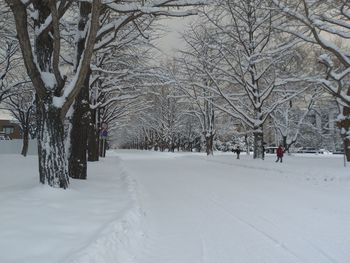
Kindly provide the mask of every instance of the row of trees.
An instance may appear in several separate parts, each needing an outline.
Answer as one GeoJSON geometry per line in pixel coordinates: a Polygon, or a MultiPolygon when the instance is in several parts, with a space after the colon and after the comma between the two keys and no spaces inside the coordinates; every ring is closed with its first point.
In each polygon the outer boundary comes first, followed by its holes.
{"type": "MultiPolygon", "coordinates": [[[[341,38],[346,39],[348,30],[347,17],[349,6],[343,1],[335,1],[331,3],[308,1],[301,1],[292,5],[287,1],[217,1],[211,7],[204,9],[199,20],[184,36],[187,46],[185,50],[180,51],[180,55],[168,69],[169,79],[174,81],[168,88],[174,91],[168,95],[167,100],[175,100],[174,104],[185,104],[178,115],[189,115],[197,120],[197,133],[202,134],[207,154],[213,154],[213,141],[218,128],[216,117],[223,112],[235,120],[236,129],[245,136],[253,135],[254,158],[261,158],[264,141],[264,129],[268,120],[272,119],[274,128],[280,133],[281,141],[287,150],[301,137],[300,132],[306,124],[308,115],[323,103],[324,90],[335,96],[341,113],[338,124],[342,131],[347,158],[350,159],[347,143],[347,108],[346,81],[348,74],[348,67],[343,67],[336,57],[341,56],[347,58],[346,51],[340,48],[343,42],[341,38]],[[309,16],[315,25],[302,20],[302,16],[309,16]],[[338,38],[331,38],[333,33],[338,38]],[[326,72],[322,66],[326,64],[326,72]]],[[[183,134],[187,134],[187,131],[181,131],[185,125],[177,125],[177,132],[168,125],[161,124],[161,127],[153,127],[154,133],[165,134],[162,127],[172,130],[171,134],[178,134],[176,141],[180,142],[183,134]]],[[[148,142],[147,132],[142,133],[143,128],[151,123],[147,119],[138,133],[137,142],[142,142],[142,136],[148,142]]],[[[157,114],[146,113],[156,119],[163,111],[159,110],[157,114]]],[[[172,143],[168,143],[168,148],[173,150],[172,143]]],[[[183,123],[187,123],[182,116],[183,123]]]]}
{"type": "MultiPolygon", "coordinates": [[[[131,45],[135,39],[142,37],[147,38],[147,31],[157,16],[184,16],[193,14],[192,10],[180,11],[177,7],[191,6],[203,4],[201,0],[184,1],[178,0],[146,1],[141,0],[129,1],[105,1],[97,0],[89,1],[35,1],[6,0],[1,2],[1,12],[7,16],[1,15],[2,32],[8,30],[11,38],[17,38],[19,47],[21,51],[21,59],[34,90],[35,98],[40,182],[54,187],[67,188],[69,183],[69,176],[82,179],[86,178],[86,163],[88,134],[89,128],[99,125],[95,122],[103,121],[101,116],[107,118],[110,111],[118,112],[118,109],[113,109],[116,101],[115,94],[123,101],[123,88],[113,80],[108,87],[108,79],[105,75],[118,75],[129,80],[131,74],[126,67],[134,69],[133,61],[128,61],[128,66],[120,64],[109,67],[111,55],[116,59],[125,45],[131,45]],[[66,149],[65,122],[68,118],[70,120],[69,137],[68,153],[66,149]],[[90,93],[92,93],[94,105],[90,105],[90,93]],[[15,27],[8,27],[11,22],[15,27]],[[89,92],[95,87],[95,92],[89,92]],[[93,76],[97,72],[98,77],[93,76]]],[[[123,86],[129,86],[124,81],[123,86]]],[[[7,85],[6,90],[11,88],[7,85]]]]}
{"type": "MultiPolygon", "coordinates": [[[[171,151],[206,151],[208,155],[213,154],[213,149],[227,151],[239,146],[248,152],[254,149],[254,134],[238,118],[234,118],[221,110],[214,107],[211,115],[207,115],[200,108],[207,106],[206,101],[202,99],[203,105],[199,104],[200,100],[193,103],[193,97],[182,91],[183,87],[177,88],[170,86],[164,86],[149,96],[147,104],[151,107],[129,116],[119,124],[119,129],[112,141],[117,147],[148,150],[171,151]],[[209,121],[206,116],[212,116],[213,138],[208,144],[208,135],[203,128],[205,121],[209,121]]],[[[263,126],[265,148],[281,143],[288,152],[290,148],[308,147],[323,148],[333,150],[340,150],[340,140],[334,123],[336,118],[337,109],[333,99],[319,88],[310,88],[308,93],[299,95],[277,107],[271,114],[263,126]]]]}
{"type": "Polygon", "coordinates": [[[348,116],[350,112],[348,77],[350,71],[349,54],[339,43],[350,37],[349,15],[350,11],[347,1],[339,0],[332,1],[232,0],[190,0],[74,1],[0,0],[1,63],[0,68],[0,99],[13,113],[21,123],[24,134],[35,134],[38,140],[38,148],[40,181],[51,186],[64,188],[68,187],[69,177],[83,179],[87,178],[87,160],[97,161],[99,154],[99,132],[102,123],[109,124],[110,129],[120,131],[122,127],[133,127],[123,133],[125,144],[144,148],[189,150],[202,148],[201,140],[208,155],[213,154],[214,138],[221,134],[218,117],[229,116],[233,123],[234,133],[243,135],[247,143],[253,137],[254,158],[263,158],[264,131],[268,120],[272,120],[287,147],[295,143],[308,112],[319,102],[320,88],[325,89],[337,99],[341,114],[339,120],[347,156],[350,161],[348,130],[350,126],[348,116]],[[188,8],[182,10],[177,8],[196,5],[200,11],[199,22],[193,25],[184,37],[187,46],[174,60],[161,67],[150,66],[149,60],[154,21],[160,16],[185,16],[195,14],[188,8]],[[295,107],[299,109],[298,115],[293,111],[295,107]]]}

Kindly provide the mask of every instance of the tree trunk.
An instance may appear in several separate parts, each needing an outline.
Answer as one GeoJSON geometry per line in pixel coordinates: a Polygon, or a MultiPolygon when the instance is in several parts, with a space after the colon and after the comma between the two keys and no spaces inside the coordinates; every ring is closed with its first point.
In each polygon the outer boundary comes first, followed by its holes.
{"type": "Polygon", "coordinates": [[[21,154],[22,155],[25,157],[27,156],[29,144],[29,133],[28,129],[23,129],[23,142],[21,154]]]}
{"type": "Polygon", "coordinates": [[[88,137],[88,161],[94,162],[95,161],[99,161],[99,135],[97,127],[96,118],[96,110],[91,110],[91,115],[89,128],[88,137]]]}
{"type": "Polygon", "coordinates": [[[349,138],[345,138],[343,144],[344,142],[344,153],[346,157],[347,162],[350,162],[350,142],[349,138]]]}
{"type": "MultiPolygon", "coordinates": [[[[100,148],[99,153],[100,153],[100,157],[104,157],[106,156],[107,144],[107,139],[103,138],[101,138],[99,144],[100,147],[98,148],[100,148]]],[[[139,146],[139,144],[137,144],[136,149],[140,149],[139,146]]]]}
{"type": "Polygon", "coordinates": [[[78,95],[75,101],[73,106],[74,112],[72,118],[72,127],[70,133],[70,144],[69,167],[69,173],[70,177],[77,179],[87,179],[87,156],[88,134],[90,123],[90,119],[89,92],[89,85],[90,73],[86,77],[84,85],[78,95]]]}
{"type": "MultiPolygon", "coordinates": [[[[349,136],[350,128],[350,107],[343,107],[341,119],[338,123],[338,126],[341,130],[341,135],[343,139],[344,153],[348,162],[350,162],[350,140],[349,136]]],[[[350,92],[348,92],[348,96],[349,94],[350,92]]]]}
{"type": "Polygon", "coordinates": [[[47,184],[52,187],[62,188],[66,189],[69,184],[68,168],[64,142],[64,126],[61,117],[61,110],[55,107],[50,103],[41,103],[37,105],[38,134],[38,147],[39,167],[40,183],[47,184]]]}
{"type": "Polygon", "coordinates": [[[250,155],[250,145],[248,137],[248,134],[245,134],[244,141],[245,139],[246,150],[246,154],[249,155],[250,155]]]}
{"type": "Polygon", "coordinates": [[[286,152],[288,148],[287,140],[287,136],[282,135],[283,144],[283,148],[284,148],[286,152]]]}
{"type": "Polygon", "coordinates": [[[263,159],[264,155],[263,154],[263,132],[259,131],[253,133],[254,139],[254,153],[253,158],[256,159],[258,158],[263,159]]]}
{"type": "Polygon", "coordinates": [[[213,141],[214,135],[210,133],[211,134],[207,134],[205,135],[206,147],[206,152],[207,156],[212,155],[213,155],[213,141]]]}
{"type": "Polygon", "coordinates": [[[290,148],[293,147],[291,146],[295,144],[297,140],[295,139],[293,140],[289,143],[288,144],[287,137],[288,136],[282,136],[283,140],[283,146],[286,153],[287,151],[289,155],[290,148]]]}
{"type": "Polygon", "coordinates": [[[172,139],[170,143],[169,145],[168,143],[168,152],[175,152],[175,146],[174,139],[172,139]]]}
{"type": "MultiPolygon", "coordinates": [[[[72,120],[72,127],[70,133],[70,142],[69,165],[69,176],[76,179],[87,179],[87,155],[88,133],[90,121],[89,92],[89,83],[91,72],[90,68],[85,78],[84,84],[76,98],[73,107],[74,110],[72,120]]],[[[79,12],[81,17],[78,26],[79,31],[83,32],[88,20],[88,17],[91,12],[91,3],[80,3],[79,12]]],[[[78,38],[77,47],[77,61],[80,60],[84,50],[86,41],[85,37],[78,38]]]]}

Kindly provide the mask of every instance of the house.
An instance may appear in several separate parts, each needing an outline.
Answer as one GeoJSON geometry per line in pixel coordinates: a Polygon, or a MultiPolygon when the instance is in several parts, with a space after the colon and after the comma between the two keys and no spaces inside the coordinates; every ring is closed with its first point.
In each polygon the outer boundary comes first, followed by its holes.
{"type": "Polygon", "coordinates": [[[1,112],[0,113],[0,138],[5,139],[20,139],[22,138],[21,134],[21,130],[19,125],[18,124],[11,115],[7,114],[7,113],[3,111],[1,112]]]}

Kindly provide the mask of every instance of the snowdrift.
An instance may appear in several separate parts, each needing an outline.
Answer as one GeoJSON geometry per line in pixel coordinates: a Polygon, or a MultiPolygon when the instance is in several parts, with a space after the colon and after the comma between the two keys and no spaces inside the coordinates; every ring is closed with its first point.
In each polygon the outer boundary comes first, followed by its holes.
{"type": "Polygon", "coordinates": [[[69,190],[53,189],[46,186],[39,185],[37,173],[37,157],[33,156],[26,158],[16,155],[0,155],[0,205],[2,209],[0,216],[0,262],[71,263],[104,263],[117,262],[130,263],[135,262],[135,251],[140,251],[143,241],[143,232],[140,227],[140,220],[142,215],[135,192],[135,183],[124,170],[119,159],[115,157],[105,159],[100,162],[89,164],[89,177],[87,181],[71,180],[69,190]]]}

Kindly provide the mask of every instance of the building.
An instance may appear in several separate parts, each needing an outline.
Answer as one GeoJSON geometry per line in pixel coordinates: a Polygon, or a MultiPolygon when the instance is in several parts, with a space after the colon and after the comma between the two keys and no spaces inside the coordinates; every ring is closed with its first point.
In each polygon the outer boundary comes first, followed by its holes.
{"type": "Polygon", "coordinates": [[[0,136],[7,137],[11,139],[21,139],[21,130],[19,125],[14,121],[6,119],[0,119],[0,136]]]}
{"type": "MultiPolygon", "coordinates": [[[[295,135],[297,131],[299,132],[296,143],[292,146],[298,148],[305,147],[309,147],[317,149],[326,149],[330,151],[335,152],[342,148],[342,141],[339,130],[336,124],[336,120],[339,113],[339,110],[335,102],[331,98],[327,97],[323,100],[319,100],[317,104],[311,109],[302,120],[302,117],[306,110],[300,102],[292,111],[291,108],[287,111],[285,116],[280,116],[282,126],[280,127],[282,131],[286,133],[290,140],[295,135]],[[303,121],[298,129],[299,122],[303,121]]],[[[269,117],[264,125],[264,140],[268,146],[275,146],[283,142],[283,139],[279,130],[274,124],[273,118],[269,117]]]]}
{"type": "Polygon", "coordinates": [[[0,139],[20,139],[22,138],[21,129],[19,125],[15,120],[10,114],[8,111],[1,110],[0,113],[0,139]]]}

